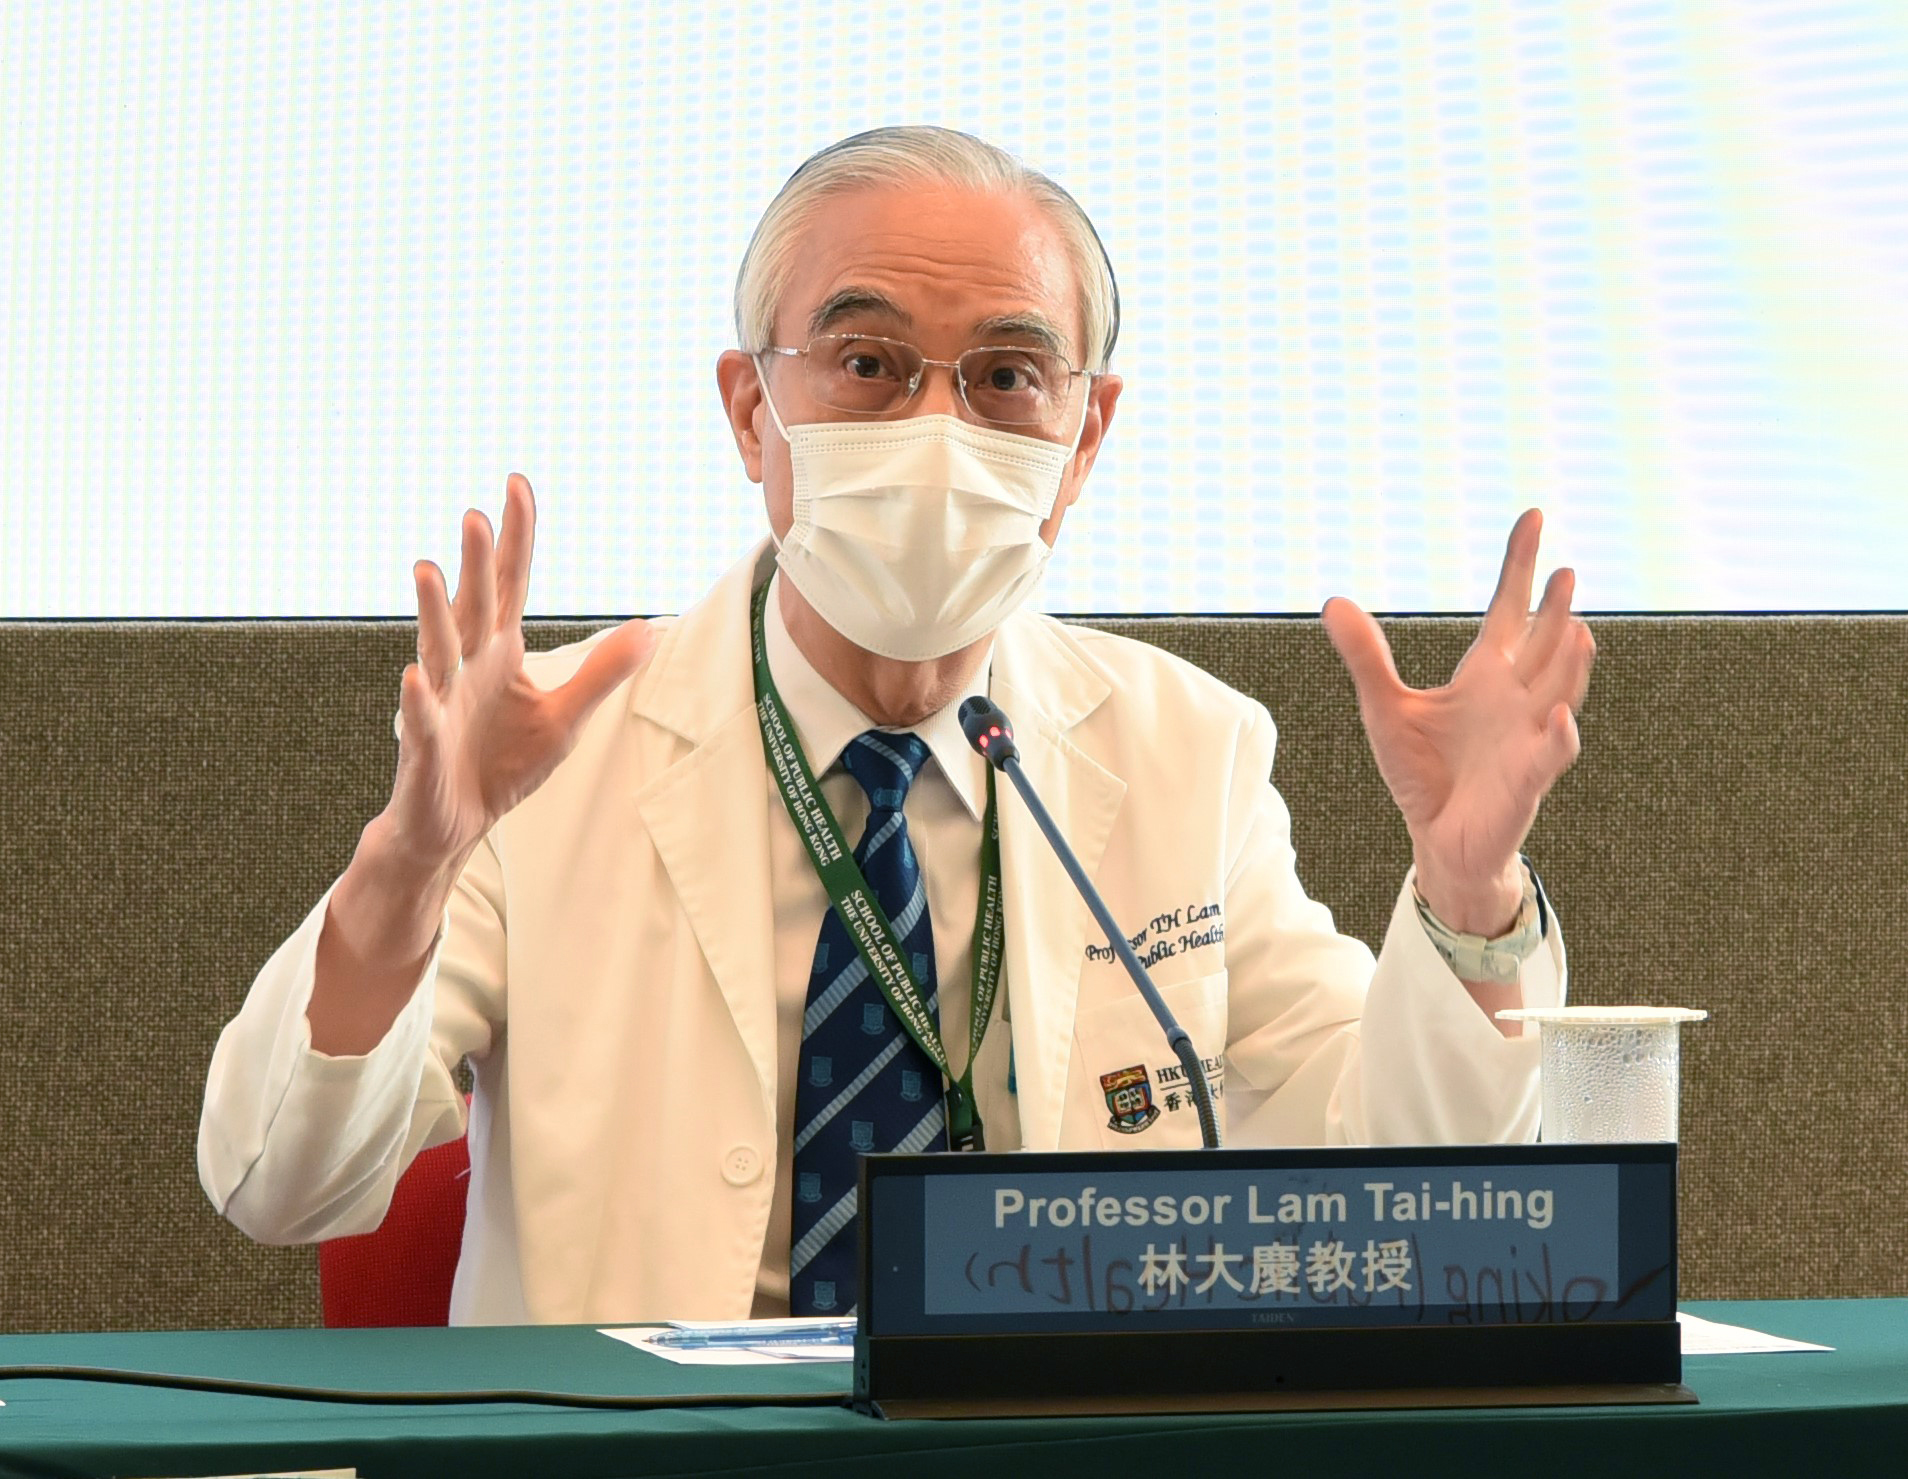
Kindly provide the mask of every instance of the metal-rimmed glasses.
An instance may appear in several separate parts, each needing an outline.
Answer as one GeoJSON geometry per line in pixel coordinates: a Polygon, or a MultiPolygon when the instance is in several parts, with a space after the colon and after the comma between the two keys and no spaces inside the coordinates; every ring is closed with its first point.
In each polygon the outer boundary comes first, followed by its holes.
{"type": "Polygon", "coordinates": [[[967,349],[953,362],[928,358],[913,344],[880,336],[824,333],[811,338],[805,347],[766,346],[761,353],[802,359],[808,395],[824,406],[854,415],[882,415],[902,408],[917,394],[928,366],[952,369],[961,401],[979,421],[997,425],[1066,434],[1076,378],[1092,379],[1093,372],[1077,368],[1055,351],[1029,346],[984,346],[967,349]]]}

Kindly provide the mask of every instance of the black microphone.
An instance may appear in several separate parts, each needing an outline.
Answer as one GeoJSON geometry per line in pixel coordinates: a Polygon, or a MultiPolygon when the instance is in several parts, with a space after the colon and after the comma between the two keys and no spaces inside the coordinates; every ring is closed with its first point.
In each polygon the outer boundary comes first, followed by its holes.
{"type": "Polygon", "coordinates": [[[977,695],[963,701],[957,715],[970,745],[996,768],[1009,776],[1057,856],[1158,1022],[1183,1069],[1198,1114],[1204,1147],[1217,1149],[1221,1140],[1208,1083],[1189,1034],[1175,1019],[1101,897],[1034,790],[1021,765],[1009,718],[990,698],[977,695]]]}

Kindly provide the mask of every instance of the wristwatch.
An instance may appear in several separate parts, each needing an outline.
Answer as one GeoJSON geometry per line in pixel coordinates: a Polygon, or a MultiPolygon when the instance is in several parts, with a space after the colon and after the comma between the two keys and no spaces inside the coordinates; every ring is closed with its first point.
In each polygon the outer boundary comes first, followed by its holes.
{"type": "Polygon", "coordinates": [[[1433,947],[1459,980],[1508,985],[1518,981],[1523,961],[1533,954],[1547,933],[1547,912],[1539,883],[1527,860],[1522,860],[1526,879],[1520,909],[1508,933],[1492,938],[1455,931],[1438,919],[1414,888],[1413,894],[1419,918],[1433,947]]]}

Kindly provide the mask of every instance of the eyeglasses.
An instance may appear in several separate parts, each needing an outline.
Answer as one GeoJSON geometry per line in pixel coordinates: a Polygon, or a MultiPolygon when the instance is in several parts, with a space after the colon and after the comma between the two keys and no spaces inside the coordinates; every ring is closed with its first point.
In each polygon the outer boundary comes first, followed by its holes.
{"type": "Polygon", "coordinates": [[[952,369],[962,401],[978,420],[1000,425],[1037,428],[1060,433],[1069,421],[1074,379],[1092,379],[1092,372],[1075,368],[1062,355],[1028,346],[991,346],[968,349],[955,362],[930,359],[911,343],[876,336],[825,334],[814,337],[802,348],[768,346],[761,352],[803,359],[807,394],[825,407],[857,415],[880,415],[904,407],[918,391],[928,366],[952,369]]]}

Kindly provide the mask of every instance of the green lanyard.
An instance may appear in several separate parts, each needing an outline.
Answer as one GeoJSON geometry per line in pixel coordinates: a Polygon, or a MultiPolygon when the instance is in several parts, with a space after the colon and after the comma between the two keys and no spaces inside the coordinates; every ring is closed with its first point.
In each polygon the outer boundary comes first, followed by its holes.
{"type": "Polygon", "coordinates": [[[973,938],[970,1048],[966,1072],[955,1081],[933,1012],[907,964],[898,933],[867,884],[795,738],[795,732],[770,675],[763,632],[768,583],[754,594],[752,605],[752,650],[756,706],[766,756],[786,807],[826,889],[832,905],[897,1018],[947,1082],[946,1109],[950,1147],[961,1150],[984,1150],[983,1128],[974,1099],[972,1073],[997,997],[1004,936],[1003,902],[994,778],[989,766],[981,854],[981,885],[973,938]]]}

